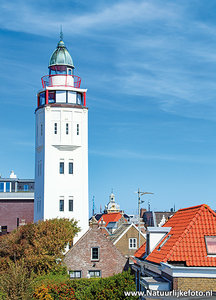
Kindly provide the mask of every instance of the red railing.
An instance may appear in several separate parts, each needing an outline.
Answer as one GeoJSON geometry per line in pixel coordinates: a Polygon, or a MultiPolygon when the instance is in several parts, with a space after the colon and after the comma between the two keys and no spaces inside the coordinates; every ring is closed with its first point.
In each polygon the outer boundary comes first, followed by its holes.
{"type": "Polygon", "coordinates": [[[81,82],[81,78],[77,76],[73,75],[59,74],[55,74],[57,75],[46,75],[41,78],[43,88],[50,87],[60,86],[64,86],[71,87],[80,88],[81,82]],[[59,77],[59,83],[57,79],[57,78],[59,77]],[[60,77],[61,75],[61,79],[60,77]]]}

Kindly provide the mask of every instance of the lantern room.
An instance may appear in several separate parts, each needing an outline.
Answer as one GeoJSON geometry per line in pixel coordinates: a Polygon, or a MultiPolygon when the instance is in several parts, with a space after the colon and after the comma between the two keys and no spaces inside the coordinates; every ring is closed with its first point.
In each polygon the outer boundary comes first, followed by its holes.
{"type": "Polygon", "coordinates": [[[41,78],[43,90],[38,93],[38,107],[48,104],[60,103],[61,104],[65,103],[82,106],[86,106],[86,90],[80,89],[81,82],[81,78],[74,75],[74,66],[72,58],[63,41],[62,32],[60,36],[60,41],[58,42],[57,47],[51,56],[48,67],[49,71],[49,75],[46,75],[41,78]]]}

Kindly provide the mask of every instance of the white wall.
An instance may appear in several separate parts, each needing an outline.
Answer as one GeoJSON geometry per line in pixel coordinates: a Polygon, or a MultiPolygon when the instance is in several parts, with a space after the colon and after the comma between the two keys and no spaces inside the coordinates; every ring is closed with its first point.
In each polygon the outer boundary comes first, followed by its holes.
{"type": "Polygon", "coordinates": [[[44,129],[43,138],[40,135],[40,131],[36,136],[36,158],[35,165],[36,169],[35,186],[35,221],[40,219],[63,218],[73,218],[79,221],[78,225],[82,229],[78,236],[81,237],[88,229],[88,140],[88,110],[85,108],[69,108],[66,103],[63,107],[53,107],[51,105],[41,108],[36,111],[36,127],[40,128],[41,123],[44,129]],[[71,196],[73,197],[73,212],[68,211],[68,201],[71,196]],[[64,211],[59,211],[59,198],[64,199],[64,211]],[[59,165],[60,161],[64,162],[64,174],[59,174],[59,165]],[[68,174],[68,163],[73,161],[73,174],[68,174]],[[37,167],[42,160],[42,174],[38,176],[37,167]],[[41,209],[39,212],[37,203],[41,199],[41,209]],[[57,134],[54,133],[54,123],[57,123],[57,134]],[[68,136],[66,133],[66,123],[68,123],[68,136]],[[79,124],[79,135],[77,135],[77,124],[79,124]]]}

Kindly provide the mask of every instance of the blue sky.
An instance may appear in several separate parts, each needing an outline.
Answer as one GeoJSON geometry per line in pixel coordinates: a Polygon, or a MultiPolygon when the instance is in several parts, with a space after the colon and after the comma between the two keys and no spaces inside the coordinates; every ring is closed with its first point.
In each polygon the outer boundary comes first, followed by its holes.
{"type": "Polygon", "coordinates": [[[175,204],[176,209],[204,203],[215,209],[216,185],[216,40],[216,2],[197,0],[149,0],[145,1],[109,0],[84,1],[80,0],[40,1],[25,0],[8,1],[0,0],[0,55],[1,63],[0,84],[1,88],[0,133],[0,173],[6,178],[12,168],[20,178],[34,177],[34,138],[36,94],[41,85],[40,78],[47,73],[48,61],[59,40],[59,28],[62,23],[65,43],[74,61],[76,75],[82,76],[82,87],[88,89],[87,102],[89,109],[89,197],[91,210],[91,200],[94,194],[97,211],[107,203],[112,188],[122,209],[129,213],[135,213],[137,209],[137,196],[135,192],[139,186],[143,191],[155,192],[153,196],[144,196],[144,208],[150,200],[152,210],[168,210],[175,204]]]}

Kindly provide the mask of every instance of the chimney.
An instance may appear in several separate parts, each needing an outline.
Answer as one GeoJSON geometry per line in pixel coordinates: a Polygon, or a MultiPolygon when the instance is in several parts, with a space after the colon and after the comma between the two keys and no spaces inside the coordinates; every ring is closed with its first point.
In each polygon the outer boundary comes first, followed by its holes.
{"type": "Polygon", "coordinates": [[[97,228],[99,227],[98,223],[95,217],[93,216],[90,222],[89,221],[89,225],[92,229],[97,228]]]}

